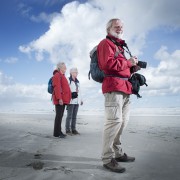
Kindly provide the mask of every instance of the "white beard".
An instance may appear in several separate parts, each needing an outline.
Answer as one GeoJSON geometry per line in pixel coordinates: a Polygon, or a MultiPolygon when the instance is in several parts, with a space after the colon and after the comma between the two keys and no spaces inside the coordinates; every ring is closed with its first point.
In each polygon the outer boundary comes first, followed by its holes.
{"type": "Polygon", "coordinates": [[[118,34],[118,33],[115,32],[110,30],[110,32],[109,33],[113,36],[117,38],[122,39],[123,37],[123,33],[118,34]]]}
{"type": "Polygon", "coordinates": [[[123,39],[123,33],[120,33],[119,35],[119,39],[123,39]]]}

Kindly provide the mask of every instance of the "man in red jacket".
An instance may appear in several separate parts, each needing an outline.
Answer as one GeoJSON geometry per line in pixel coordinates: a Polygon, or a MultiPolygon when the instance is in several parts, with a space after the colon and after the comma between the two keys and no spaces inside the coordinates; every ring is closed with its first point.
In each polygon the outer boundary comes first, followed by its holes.
{"type": "Polygon", "coordinates": [[[63,133],[61,129],[61,124],[64,112],[65,106],[65,105],[69,104],[71,99],[71,91],[67,80],[65,76],[66,68],[65,62],[64,64],[63,62],[57,64],[57,68],[53,73],[53,80],[52,78],[53,83],[53,87],[54,89],[52,99],[53,97],[53,102],[55,106],[56,113],[54,125],[54,134],[52,134],[56,137],[63,138],[67,135],[63,134],[63,133]]]}
{"type": "Polygon", "coordinates": [[[120,166],[119,162],[131,162],[135,160],[135,158],[128,155],[122,151],[120,139],[123,130],[129,119],[129,114],[130,94],[132,94],[132,86],[128,79],[131,75],[130,68],[137,65],[138,61],[136,57],[132,57],[127,60],[124,54],[124,50],[123,45],[125,45],[125,41],[121,39],[123,32],[123,24],[120,19],[111,19],[107,24],[106,31],[107,29],[107,37],[100,42],[97,48],[98,58],[98,63],[101,70],[105,73],[105,77],[102,84],[102,91],[104,95],[105,99],[105,108],[106,118],[104,126],[103,141],[102,159],[104,167],[112,171],[121,173],[125,171],[125,168],[120,166]]]}

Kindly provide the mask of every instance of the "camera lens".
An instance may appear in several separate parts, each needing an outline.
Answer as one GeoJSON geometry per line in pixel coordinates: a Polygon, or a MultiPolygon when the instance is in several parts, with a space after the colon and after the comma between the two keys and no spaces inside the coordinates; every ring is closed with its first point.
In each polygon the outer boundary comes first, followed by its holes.
{"type": "Polygon", "coordinates": [[[138,61],[138,64],[137,65],[142,68],[146,68],[147,64],[147,62],[142,61],[138,61]]]}

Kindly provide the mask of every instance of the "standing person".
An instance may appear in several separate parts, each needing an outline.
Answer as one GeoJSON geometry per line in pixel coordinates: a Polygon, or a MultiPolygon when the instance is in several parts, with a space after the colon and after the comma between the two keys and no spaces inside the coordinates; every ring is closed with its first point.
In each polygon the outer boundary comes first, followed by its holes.
{"type": "Polygon", "coordinates": [[[131,75],[130,68],[137,65],[138,61],[136,57],[131,57],[130,59],[126,59],[124,52],[123,45],[125,45],[125,41],[121,39],[123,32],[123,22],[119,19],[111,19],[107,24],[106,31],[107,29],[107,34],[106,39],[103,39],[99,44],[97,48],[98,57],[98,61],[100,69],[104,71],[105,77],[102,84],[102,91],[104,95],[105,99],[105,108],[106,118],[104,126],[103,139],[103,145],[102,156],[103,166],[107,169],[112,171],[121,173],[125,171],[125,168],[120,166],[119,162],[131,162],[135,160],[135,158],[129,156],[125,153],[122,150],[120,138],[121,138],[122,132],[129,119],[129,114],[130,94],[132,94],[132,86],[128,79],[131,75]]]}
{"type": "Polygon", "coordinates": [[[82,106],[83,102],[81,98],[80,87],[79,82],[77,78],[78,72],[77,68],[73,68],[69,70],[71,71],[70,72],[69,83],[72,94],[72,98],[69,105],[67,106],[67,110],[66,127],[66,134],[72,135],[70,134],[72,134],[76,135],[80,133],[76,130],[76,125],[77,115],[79,106],[79,102],[82,106]]]}
{"type": "Polygon", "coordinates": [[[54,137],[64,138],[66,135],[62,133],[61,125],[64,112],[65,106],[66,105],[70,103],[71,97],[71,93],[69,85],[67,80],[65,76],[66,68],[66,67],[65,63],[61,62],[57,64],[57,68],[53,73],[53,77],[52,82],[53,80],[53,85],[54,89],[52,97],[54,105],[55,105],[55,110],[56,112],[54,126],[54,134],[53,132],[54,137]]]}

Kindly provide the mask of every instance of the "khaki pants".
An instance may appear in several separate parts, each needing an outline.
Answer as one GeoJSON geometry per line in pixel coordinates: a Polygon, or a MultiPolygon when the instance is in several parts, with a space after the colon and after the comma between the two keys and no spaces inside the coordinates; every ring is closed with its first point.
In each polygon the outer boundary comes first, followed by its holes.
{"type": "Polygon", "coordinates": [[[122,132],[127,123],[129,119],[129,112],[130,96],[121,92],[114,92],[110,93],[106,93],[104,94],[105,98],[105,108],[106,118],[104,126],[103,141],[102,160],[104,164],[106,164],[110,162],[112,158],[122,156],[123,152],[122,151],[121,144],[120,140],[122,132]]]}

